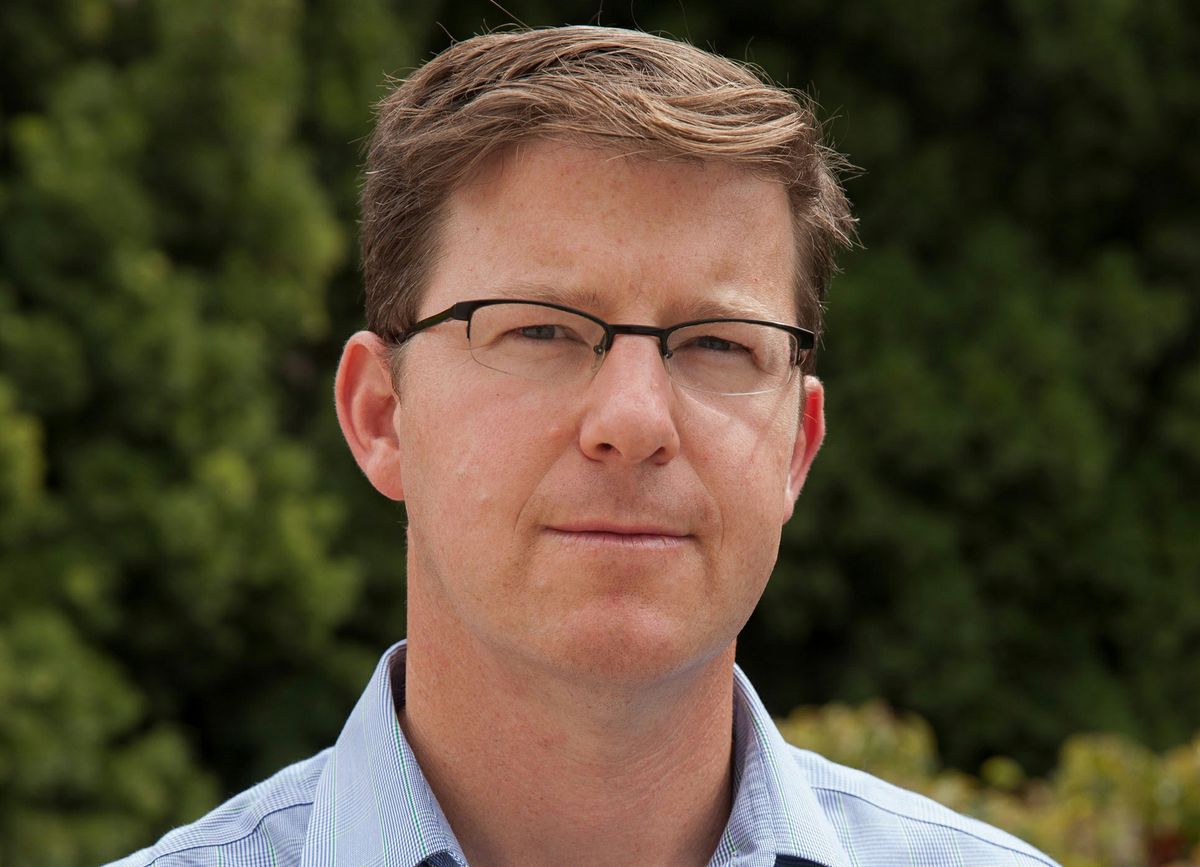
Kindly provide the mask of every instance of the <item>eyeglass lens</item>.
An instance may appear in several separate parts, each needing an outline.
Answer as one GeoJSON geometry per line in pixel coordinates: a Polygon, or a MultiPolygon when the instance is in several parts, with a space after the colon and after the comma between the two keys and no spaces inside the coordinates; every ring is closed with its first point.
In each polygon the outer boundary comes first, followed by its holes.
{"type": "MultiPolygon", "coordinates": [[[[495,370],[533,380],[557,382],[575,380],[595,371],[604,358],[595,349],[603,344],[605,331],[598,323],[575,313],[529,303],[488,305],[474,310],[468,330],[471,353],[478,363],[495,370]]],[[[706,392],[722,394],[754,394],[778,389],[790,382],[797,346],[793,334],[769,325],[731,321],[702,323],[673,331],[668,338],[668,356],[664,359],[669,376],[680,386],[706,392]]]]}

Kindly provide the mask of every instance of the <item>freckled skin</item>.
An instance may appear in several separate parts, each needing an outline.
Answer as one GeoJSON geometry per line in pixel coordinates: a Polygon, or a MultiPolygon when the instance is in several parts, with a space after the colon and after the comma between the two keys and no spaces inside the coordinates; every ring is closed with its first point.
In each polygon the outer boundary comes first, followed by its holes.
{"type": "MultiPolygon", "coordinates": [[[[805,449],[799,375],[785,390],[761,396],[719,397],[682,390],[668,379],[653,339],[621,335],[594,379],[574,386],[547,385],[488,370],[469,358],[463,323],[450,322],[418,335],[406,350],[403,390],[395,415],[409,523],[409,579],[415,604],[475,653],[573,682],[649,683],[680,674],[727,651],[759,598],[776,558],[780,534],[815,448],[805,449]],[[655,523],[685,535],[682,544],[639,547],[566,543],[548,528],[583,518],[655,523]]],[[[690,317],[698,301],[716,299],[740,313],[794,323],[792,223],[783,186],[728,167],[631,159],[557,143],[537,142],[509,153],[452,196],[439,260],[420,308],[423,317],[466,299],[521,294],[520,286],[562,287],[562,300],[614,322],[668,325],[690,317]]]]}

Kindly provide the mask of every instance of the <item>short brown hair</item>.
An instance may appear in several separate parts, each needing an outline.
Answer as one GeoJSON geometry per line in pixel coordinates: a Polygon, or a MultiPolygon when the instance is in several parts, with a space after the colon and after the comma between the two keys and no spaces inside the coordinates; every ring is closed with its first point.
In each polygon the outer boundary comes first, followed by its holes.
{"type": "Polygon", "coordinates": [[[439,230],[448,196],[492,154],[529,138],[555,138],[622,149],[624,153],[661,159],[708,160],[736,165],[785,183],[793,211],[797,242],[796,298],[802,325],[819,332],[823,297],[835,269],[835,251],[852,242],[855,225],[837,175],[844,162],[824,145],[811,101],[803,95],[765,82],[747,67],[671,39],[622,29],[578,26],[491,33],[456,43],[413,73],[377,105],[377,125],[370,141],[362,203],[361,248],[368,328],[382,335],[396,335],[413,324],[431,263],[436,260],[439,230]]]}

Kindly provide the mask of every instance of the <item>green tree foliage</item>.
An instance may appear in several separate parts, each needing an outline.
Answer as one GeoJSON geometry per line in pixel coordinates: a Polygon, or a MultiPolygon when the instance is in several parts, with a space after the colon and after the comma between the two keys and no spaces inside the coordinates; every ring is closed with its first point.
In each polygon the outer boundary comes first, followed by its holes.
{"type": "MultiPolygon", "coordinates": [[[[449,41],[510,20],[494,3],[378,0],[7,0],[0,12],[0,865],[84,865],[137,846],[272,770],[331,742],[380,649],[403,633],[402,512],[369,491],[340,443],[328,397],[341,340],[362,321],[354,241],[360,147],[386,73],[402,73],[449,41]]],[[[775,0],[751,8],[693,0],[621,7],[516,1],[502,4],[526,24],[602,22],[670,32],[761,65],[785,84],[816,88],[837,143],[864,170],[849,182],[865,241],[833,288],[820,367],[828,388],[830,437],[802,498],[766,599],[744,634],[739,655],[772,707],[879,696],[928,718],[949,764],[970,770],[1001,753],[1040,775],[1073,731],[1112,730],[1160,752],[1188,740],[1200,723],[1200,386],[1200,154],[1190,145],[1199,130],[1200,7],[1180,0],[1137,3],[775,0]]]]}
{"type": "Polygon", "coordinates": [[[1195,867],[1200,864],[1200,737],[1160,755],[1113,735],[1076,735],[1064,742],[1057,765],[1046,778],[1028,778],[1013,759],[994,757],[983,764],[979,777],[941,767],[931,726],[917,715],[898,715],[877,700],[855,708],[839,704],[797,709],[779,725],[787,740],[846,765],[862,769],[1014,833],[1059,859],[1065,867],[1195,867]]]}
{"type": "MultiPolygon", "coordinates": [[[[352,248],[353,225],[337,216],[313,146],[301,133],[306,122],[339,136],[338,93],[310,103],[303,7],[294,2],[154,3],[65,2],[4,5],[3,273],[0,301],[0,705],[0,863],[74,865],[142,845],[166,826],[192,818],[243,777],[262,774],[329,738],[377,653],[333,637],[362,595],[362,569],[333,544],[344,515],[318,448],[292,408],[328,391],[328,376],[314,373],[305,349],[330,335],[325,291],[352,248]]],[[[369,94],[354,91],[363,123],[369,94]]]]}

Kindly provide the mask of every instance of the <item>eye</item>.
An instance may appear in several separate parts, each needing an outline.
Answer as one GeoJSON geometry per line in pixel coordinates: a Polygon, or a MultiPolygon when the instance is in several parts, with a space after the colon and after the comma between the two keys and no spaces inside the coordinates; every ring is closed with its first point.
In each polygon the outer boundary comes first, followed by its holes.
{"type": "Polygon", "coordinates": [[[538,342],[546,342],[558,340],[568,340],[577,341],[581,338],[571,329],[561,325],[549,324],[535,324],[517,327],[510,332],[510,336],[514,336],[526,340],[538,342]]]}
{"type": "Polygon", "coordinates": [[[695,349],[706,350],[721,354],[728,353],[746,352],[750,351],[747,347],[731,340],[714,335],[707,334],[694,337],[686,341],[679,349],[691,350],[695,349]]]}
{"type": "Polygon", "coordinates": [[[520,328],[518,331],[521,337],[533,340],[549,340],[554,338],[558,329],[552,325],[533,325],[520,328]]]}

